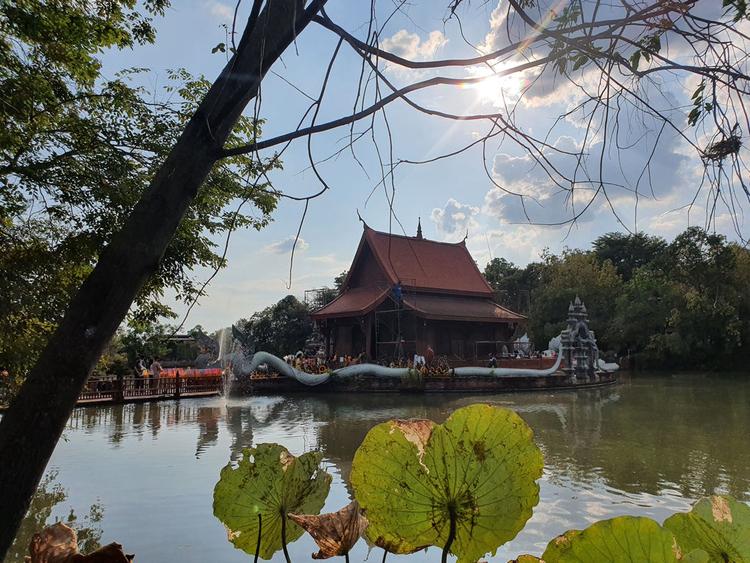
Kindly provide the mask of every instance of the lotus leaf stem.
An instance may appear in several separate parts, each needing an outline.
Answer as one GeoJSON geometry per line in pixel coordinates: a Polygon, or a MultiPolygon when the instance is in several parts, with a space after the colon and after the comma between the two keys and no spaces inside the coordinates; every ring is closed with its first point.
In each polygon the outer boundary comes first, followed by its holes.
{"type": "Polygon", "coordinates": [[[455,538],[456,530],[456,517],[455,508],[450,505],[449,510],[450,526],[449,530],[449,534],[442,553],[441,563],[447,563],[447,559],[450,549],[455,538]]]}
{"type": "Polygon", "coordinates": [[[287,517],[286,512],[282,510],[281,519],[282,517],[281,528],[281,535],[282,547],[286,562],[287,563],[292,563],[287,549],[286,532],[286,525],[287,517]]]}
{"type": "Polygon", "coordinates": [[[262,515],[260,512],[258,515],[258,535],[255,554],[254,563],[258,563],[259,554],[261,546],[261,542],[262,520],[262,515]]]}

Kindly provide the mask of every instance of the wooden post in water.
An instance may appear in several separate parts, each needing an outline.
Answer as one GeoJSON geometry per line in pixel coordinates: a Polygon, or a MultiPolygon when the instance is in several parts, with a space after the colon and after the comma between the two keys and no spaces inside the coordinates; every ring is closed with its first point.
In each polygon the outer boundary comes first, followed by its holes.
{"type": "Polygon", "coordinates": [[[174,396],[175,400],[180,398],[181,386],[181,381],[180,374],[179,370],[176,370],[175,375],[175,389],[174,396]]]}
{"type": "Polygon", "coordinates": [[[114,387],[113,391],[112,400],[115,403],[120,403],[124,402],[123,383],[123,376],[120,374],[118,374],[114,383],[114,387]]]}

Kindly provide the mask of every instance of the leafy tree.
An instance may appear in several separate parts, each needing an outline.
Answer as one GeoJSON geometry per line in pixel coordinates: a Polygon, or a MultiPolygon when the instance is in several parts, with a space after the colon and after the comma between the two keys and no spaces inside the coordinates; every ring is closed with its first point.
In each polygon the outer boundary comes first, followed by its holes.
{"type": "Polygon", "coordinates": [[[504,297],[510,298],[510,295],[513,290],[511,279],[515,277],[520,270],[514,264],[503,258],[493,258],[485,267],[483,274],[488,283],[492,286],[495,291],[499,293],[504,297]]]}
{"type": "Polygon", "coordinates": [[[613,232],[598,237],[593,244],[593,251],[600,262],[608,260],[613,264],[624,281],[630,280],[636,269],[651,263],[656,259],[662,256],[667,246],[666,241],[660,237],[646,235],[641,232],[634,234],[625,234],[618,232],[613,232]]]}
{"type": "Polygon", "coordinates": [[[314,308],[321,307],[333,301],[341,292],[345,281],[348,274],[348,270],[345,270],[334,278],[334,288],[326,287],[322,288],[318,301],[311,306],[314,308]]]}
{"type": "Polygon", "coordinates": [[[334,287],[339,294],[343,288],[343,285],[348,275],[348,270],[346,270],[337,275],[334,279],[334,287]]]}
{"type": "Polygon", "coordinates": [[[727,365],[736,359],[742,346],[743,325],[748,321],[740,317],[743,290],[748,280],[735,287],[737,254],[722,235],[710,234],[697,227],[691,227],[676,237],[668,249],[669,276],[676,285],[682,297],[681,305],[673,310],[668,320],[668,332],[656,338],[653,344],[659,346],[662,353],[678,360],[680,364],[692,366],[712,366],[727,365]]]}
{"type": "Polygon", "coordinates": [[[666,360],[663,353],[662,340],[668,334],[669,328],[668,321],[676,308],[680,307],[683,299],[678,287],[666,276],[661,272],[647,268],[641,268],[636,270],[632,278],[624,284],[621,294],[617,298],[614,304],[613,318],[606,336],[608,345],[622,355],[633,355],[637,357],[637,363],[642,367],[648,366],[662,366],[666,360]]]}
{"type": "Polygon", "coordinates": [[[289,294],[274,305],[252,315],[250,319],[237,321],[236,325],[246,337],[247,341],[253,343],[255,350],[261,350],[280,356],[296,352],[303,349],[305,342],[312,332],[312,323],[307,305],[289,294]]]}
{"type": "Polygon", "coordinates": [[[115,339],[115,345],[118,350],[125,354],[129,365],[134,367],[139,359],[144,359],[144,361],[158,357],[163,358],[168,354],[169,349],[166,337],[174,331],[166,325],[151,321],[139,321],[133,323],[126,329],[119,332],[115,339]]]}
{"type": "Polygon", "coordinates": [[[539,284],[532,293],[530,318],[528,326],[531,338],[541,346],[545,346],[552,337],[557,336],[564,327],[569,303],[578,295],[584,300],[590,315],[591,325],[600,339],[608,333],[612,306],[622,289],[622,280],[611,262],[600,263],[593,253],[565,250],[560,257],[548,254],[544,254],[544,266],[539,284]]]}
{"type": "Polygon", "coordinates": [[[724,237],[693,227],[683,232],[648,263],[634,270],[634,275],[625,285],[616,302],[614,316],[607,339],[621,354],[635,353],[640,366],[693,368],[698,366],[715,367],[737,365],[749,333],[747,312],[750,305],[747,288],[750,281],[750,261],[747,250],[735,244],[728,244],[724,237]]]}
{"type": "MultiPolygon", "coordinates": [[[[149,92],[132,84],[144,69],[125,71],[108,80],[101,79],[96,54],[105,47],[124,47],[153,40],[154,32],[149,18],[134,9],[131,1],[109,2],[105,7],[70,1],[50,3],[31,1],[1,4],[0,25],[5,33],[0,49],[0,241],[0,269],[6,273],[0,281],[0,362],[21,377],[28,371],[60,319],[69,300],[92,269],[108,240],[122,225],[211,84],[180,69],[169,74],[170,81],[162,92],[149,92]],[[169,104],[152,100],[172,96],[169,104]]],[[[256,177],[258,168],[279,166],[245,156],[232,157],[210,173],[149,282],[139,291],[130,317],[143,321],[174,314],[160,300],[167,287],[188,303],[202,293],[191,272],[195,267],[218,268],[225,264],[213,240],[231,229],[246,227],[259,229],[267,225],[277,200],[264,184],[251,187],[242,178],[256,177]],[[243,211],[236,213],[227,206],[237,199],[246,201],[243,211]]],[[[242,143],[259,136],[261,123],[242,117],[227,142],[242,143]]],[[[169,2],[156,0],[145,3],[146,10],[160,15],[169,2]]]]}
{"type": "Polygon", "coordinates": [[[670,275],[676,282],[685,284],[710,293],[717,298],[727,289],[730,280],[726,277],[726,273],[734,270],[735,262],[735,254],[728,244],[725,236],[718,234],[711,234],[698,227],[690,227],[676,237],[674,241],[668,246],[668,264],[670,275]]]}
{"type": "Polygon", "coordinates": [[[529,310],[531,292],[538,285],[542,269],[542,265],[538,263],[530,263],[524,268],[518,268],[512,263],[503,258],[495,258],[486,265],[483,275],[496,292],[499,303],[525,315],[529,310]]]}

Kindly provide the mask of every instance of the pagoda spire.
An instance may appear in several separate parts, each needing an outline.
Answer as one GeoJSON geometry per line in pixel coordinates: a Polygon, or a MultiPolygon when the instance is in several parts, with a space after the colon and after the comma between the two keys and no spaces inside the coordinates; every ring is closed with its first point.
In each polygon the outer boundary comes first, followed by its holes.
{"type": "Polygon", "coordinates": [[[419,217],[418,220],[418,224],[416,238],[422,241],[423,237],[421,225],[421,217],[419,217]]]}

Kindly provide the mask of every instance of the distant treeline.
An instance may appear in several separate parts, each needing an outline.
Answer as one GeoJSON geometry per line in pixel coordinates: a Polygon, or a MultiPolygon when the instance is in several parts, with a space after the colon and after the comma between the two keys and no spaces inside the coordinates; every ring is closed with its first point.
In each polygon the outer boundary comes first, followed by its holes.
{"type": "Polygon", "coordinates": [[[548,341],[564,328],[568,304],[577,294],[585,301],[601,350],[609,355],[620,357],[630,355],[636,366],[646,368],[738,368],[746,365],[750,339],[750,252],[746,247],[692,226],[668,243],[662,238],[641,234],[608,233],[595,240],[591,250],[565,250],[558,256],[545,251],[539,261],[520,268],[502,258],[494,258],[485,268],[484,275],[496,291],[499,303],[528,316],[529,335],[538,348],[546,348],[548,341]]]}

